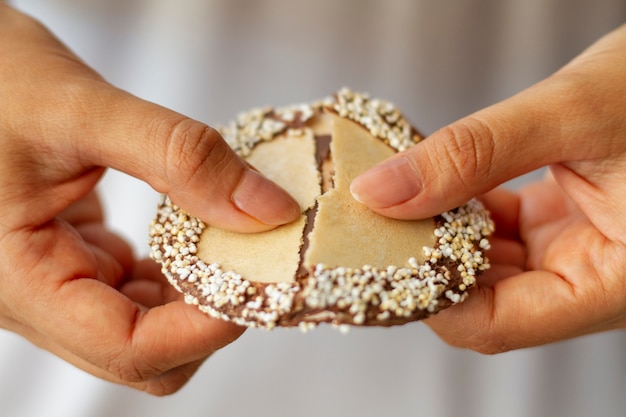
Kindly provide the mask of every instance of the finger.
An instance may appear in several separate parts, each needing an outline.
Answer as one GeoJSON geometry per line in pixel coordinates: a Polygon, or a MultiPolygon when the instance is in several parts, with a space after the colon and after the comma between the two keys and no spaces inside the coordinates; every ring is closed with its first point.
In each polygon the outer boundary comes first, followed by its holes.
{"type": "Polygon", "coordinates": [[[63,347],[45,335],[37,332],[30,328],[16,322],[12,322],[7,325],[4,322],[2,327],[21,335],[35,345],[52,353],[67,362],[88,373],[97,377],[114,383],[126,385],[153,395],[159,396],[171,394],[177,391],[188,382],[198,369],[210,355],[200,359],[167,371],[155,377],[141,381],[131,381],[124,379],[119,375],[97,366],[63,347]]]}
{"type": "Polygon", "coordinates": [[[355,198],[383,215],[407,219],[428,217],[455,207],[475,196],[483,194],[506,181],[544,166],[565,161],[586,160],[604,156],[606,149],[594,145],[590,137],[598,136],[598,126],[605,126],[593,108],[596,81],[584,76],[571,76],[575,69],[567,69],[506,100],[475,113],[443,128],[408,150],[395,156],[357,177],[351,185],[351,190],[355,198]]]}
{"type": "Polygon", "coordinates": [[[569,230],[573,223],[578,222],[583,216],[579,209],[554,181],[548,176],[544,181],[532,183],[520,190],[520,196],[522,203],[520,209],[520,221],[521,239],[525,242],[530,242],[527,261],[527,269],[543,268],[543,260],[548,247],[565,232],[569,230]]]}
{"type": "Polygon", "coordinates": [[[75,228],[86,242],[93,248],[97,248],[108,256],[113,261],[119,264],[123,270],[123,275],[128,275],[133,268],[134,260],[133,252],[131,246],[123,238],[112,232],[106,229],[102,223],[91,223],[78,224],[75,228]]]}
{"type": "Polygon", "coordinates": [[[479,198],[489,212],[496,226],[494,235],[502,238],[515,240],[519,238],[519,231],[520,201],[519,195],[503,188],[496,188],[479,197],[479,198]]]}
{"type": "Polygon", "coordinates": [[[594,296],[591,288],[576,288],[564,279],[554,274],[542,271],[532,271],[513,276],[506,279],[495,279],[488,285],[480,285],[473,291],[465,302],[445,310],[426,320],[426,324],[449,344],[491,354],[522,348],[541,345],[594,332],[597,324],[608,320],[610,312],[604,318],[593,304],[594,296]]]}
{"type": "Polygon", "coordinates": [[[132,336],[133,344],[133,364],[143,370],[141,377],[149,377],[154,374],[160,374],[163,369],[172,369],[190,362],[202,359],[235,340],[244,332],[245,328],[224,320],[211,318],[207,314],[200,311],[197,306],[189,305],[182,301],[175,301],[158,307],[152,308],[142,315],[137,322],[132,336]],[[163,328],[171,329],[164,333],[163,328]]]}
{"type": "Polygon", "coordinates": [[[144,382],[136,384],[131,384],[131,386],[156,396],[161,396],[170,394],[175,392],[187,383],[209,356],[193,362],[192,362],[166,372],[155,378],[150,379],[144,382]]]}
{"type": "Polygon", "coordinates": [[[68,282],[54,293],[54,302],[44,304],[48,309],[53,308],[57,312],[45,323],[39,323],[38,331],[57,343],[59,347],[108,374],[108,379],[112,379],[131,385],[142,386],[172,370],[203,359],[236,339],[245,329],[232,323],[212,318],[182,301],[177,301],[147,309],[140,308],[124,296],[99,281],[91,279],[76,279],[68,282]]]}
{"type": "Polygon", "coordinates": [[[459,205],[473,197],[484,193],[508,180],[540,167],[557,158],[559,153],[554,141],[546,140],[557,132],[557,120],[548,115],[540,114],[538,108],[543,110],[548,94],[542,87],[536,87],[512,98],[460,120],[440,130],[408,150],[391,158],[357,178],[352,184],[352,191],[356,198],[381,214],[399,218],[415,218],[431,216],[459,205]]]}
{"type": "Polygon", "coordinates": [[[120,292],[125,295],[136,303],[142,305],[143,307],[150,308],[165,304],[174,301],[183,299],[183,296],[172,286],[166,283],[159,283],[147,280],[132,280],[124,283],[120,288],[120,292]]]}
{"type": "Polygon", "coordinates": [[[591,183],[579,174],[563,165],[552,165],[551,169],[558,183],[572,200],[570,204],[576,203],[581,212],[594,219],[594,224],[610,239],[626,246],[626,218],[626,213],[621,202],[626,192],[626,158],[621,165],[605,163],[598,171],[606,170],[605,180],[601,183],[591,183]],[[608,169],[608,165],[614,165],[608,169]]]}
{"type": "Polygon", "coordinates": [[[502,264],[492,263],[490,269],[483,274],[478,277],[478,287],[488,288],[493,287],[496,283],[500,281],[522,273],[524,272],[524,268],[519,266],[515,264],[502,264]]]}
{"type": "Polygon", "coordinates": [[[140,383],[156,377],[167,371],[204,358],[237,338],[244,330],[237,325],[212,318],[182,301],[176,301],[150,309],[143,308],[107,284],[95,278],[101,273],[98,256],[87,246],[82,238],[64,221],[56,221],[35,232],[18,232],[6,237],[6,243],[20,254],[20,260],[9,259],[3,264],[2,299],[6,305],[7,315],[17,322],[25,323],[37,333],[44,335],[60,347],[128,383],[140,383]]]}
{"type": "Polygon", "coordinates": [[[131,279],[136,280],[143,280],[150,281],[161,284],[162,283],[167,283],[167,280],[161,271],[161,265],[157,263],[153,260],[149,258],[145,258],[136,262],[132,272],[131,279]]]}
{"type": "Polygon", "coordinates": [[[121,292],[134,301],[146,307],[154,307],[174,301],[182,299],[182,295],[170,284],[161,272],[160,265],[149,259],[145,259],[136,263],[130,278],[120,289],[121,292]]]}
{"type": "Polygon", "coordinates": [[[176,204],[211,224],[237,231],[261,231],[295,220],[300,213],[299,205],[281,188],[252,169],[227,145],[218,132],[206,125],[112,88],[103,87],[85,97],[93,118],[88,130],[93,134],[76,138],[75,146],[89,162],[97,165],[110,166],[146,181],[158,191],[168,194],[176,204]],[[99,100],[94,100],[94,94],[99,94],[99,100]]]}
{"type": "Polygon", "coordinates": [[[126,271],[117,259],[116,259],[109,253],[97,246],[92,245],[88,245],[91,255],[97,266],[97,274],[95,278],[113,288],[118,288],[124,281],[126,277],[126,271]]]}
{"type": "Polygon", "coordinates": [[[552,178],[548,176],[543,181],[533,182],[524,187],[519,190],[519,194],[520,198],[523,203],[520,208],[520,229],[525,230],[533,230],[544,224],[555,222],[566,217],[571,213],[579,209],[568,196],[564,193],[562,188],[557,185],[552,178]]]}
{"type": "Polygon", "coordinates": [[[559,230],[560,236],[539,237],[556,243],[548,247],[543,244],[531,250],[541,252],[536,257],[541,259],[533,261],[534,255],[529,253],[529,262],[533,268],[544,268],[508,276],[490,277],[487,287],[480,285],[459,308],[455,306],[430,320],[428,324],[447,341],[456,346],[462,346],[487,353],[495,353],[513,349],[539,345],[595,332],[609,328],[617,328],[624,317],[624,285],[619,266],[623,266],[623,253],[607,246],[606,238],[590,227],[585,219],[580,219],[559,230]],[[604,251],[605,256],[613,257],[605,263],[589,263],[590,256],[595,257],[604,251]]]}
{"type": "Polygon", "coordinates": [[[519,268],[520,272],[525,269],[527,255],[525,245],[520,241],[502,238],[497,236],[494,236],[489,239],[491,248],[487,251],[486,255],[491,265],[499,264],[500,265],[510,265],[519,268]]]}
{"type": "Polygon", "coordinates": [[[88,223],[98,223],[103,221],[104,215],[101,203],[98,196],[94,190],[84,197],[74,203],[61,212],[58,217],[73,225],[88,223]]]}

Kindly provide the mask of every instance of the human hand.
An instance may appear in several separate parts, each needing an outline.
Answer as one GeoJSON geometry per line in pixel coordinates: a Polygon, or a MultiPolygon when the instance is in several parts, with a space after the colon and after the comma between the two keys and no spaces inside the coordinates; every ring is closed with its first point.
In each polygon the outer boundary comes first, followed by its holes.
{"type": "Polygon", "coordinates": [[[446,310],[425,322],[450,344],[488,353],[494,353],[552,342],[594,332],[626,328],[626,141],[626,25],[604,37],[551,77],[510,98],[445,127],[411,149],[394,157],[360,176],[351,185],[356,198],[383,215],[407,219],[431,216],[452,208],[475,196],[488,192],[483,198],[497,225],[489,255],[492,265],[466,302],[446,310]],[[549,164],[552,175],[545,180],[528,186],[516,194],[493,188],[512,178],[549,164]]]}
{"type": "Polygon", "coordinates": [[[282,190],[259,175],[235,155],[216,132],[205,125],[114,88],[72,54],[38,23],[0,2],[0,214],[0,326],[15,332],[79,367],[102,378],[132,386],[157,395],[174,392],[187,381],[206,357],[242,334],[240,327],[210,318],[192,306],[187,306],[172,290],[153,263],[136,262],[128,245],[103,226],[101,209],[93,190],[106,167],[112,167],[144,180],[196,216],[221,227],[248,232],[266,230],[299,217],[299,206],[282,190]]]}

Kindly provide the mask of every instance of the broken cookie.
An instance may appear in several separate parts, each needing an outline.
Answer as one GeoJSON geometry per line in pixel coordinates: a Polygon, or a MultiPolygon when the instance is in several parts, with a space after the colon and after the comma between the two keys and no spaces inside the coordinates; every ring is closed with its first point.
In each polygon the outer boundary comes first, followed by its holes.
{"type": "Polygon", "coordinates": [[[298,326],[305,330],[325,321],[337,325],[393,325],[421,319],[464,300],[479,274],[489,266],[483,251],[489,248],[488,238],[493,231],[493,224],[483,206],[476,200],[430,219],[413,221],[390,219],[375,213],[352,198],[349,189],[351,181],[363,171],[422,140],[421,136],[392,104],[344,89],[332,97],[315,103],[281,108],[258,109],[242,114],[231,124],[218,130],[235,151],[266,176],[287,190],[300,204],[302,215],[298,220],[270,231],[253,234],[240,234],[213,227],[190,215],[165,198],[150,229],[151,257],[161,264],[165,277],[185,296],[185,300],[210,315],[252,327],[298,326]]]}

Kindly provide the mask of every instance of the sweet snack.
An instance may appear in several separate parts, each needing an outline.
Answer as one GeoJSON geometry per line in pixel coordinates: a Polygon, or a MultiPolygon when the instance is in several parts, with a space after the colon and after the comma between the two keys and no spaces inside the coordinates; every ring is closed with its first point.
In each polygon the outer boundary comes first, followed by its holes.
{"type": "Polygon", "coordinates": [[[264,174],[290,192],[301,206],[302,214],[298,220],[271,231],[253,234],[242,234],[221,230],[191,216],[165,197],[150,228],[151,257],[161,264],[165,277],[185,296],[185,300],[212,316],[252,327],[298,326],[305,331],[323,322],[339,325],[394,325],[422,319],[465,299],[478,274],[490,266],[483,252],[489,248],[488,236],[493,232],[493,224],[480,202],[473,200],[458,208],[426,220],[412,221],[389,219],[373,212],[352,198],[348,186],[358,174],[388,157],[417,143],[423,138],[391,103],[343,89],[331,97],[314,103],[281,108],[258,109],[239,115],[236,121],[218,130],[234,150],[264,174]]]}

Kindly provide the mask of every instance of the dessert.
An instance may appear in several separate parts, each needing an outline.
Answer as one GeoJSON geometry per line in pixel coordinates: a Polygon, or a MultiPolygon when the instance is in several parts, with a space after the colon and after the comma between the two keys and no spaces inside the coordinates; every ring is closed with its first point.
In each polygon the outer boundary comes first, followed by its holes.
{"type": "Polygon", "coordinates": [[[193,217],[165,197],[150,228],[151,257],[161,264],[163,272],[173,286],[185,295],[185,300],[213,316],[251,327],[299,326],[304,331],[324,322],[336,325],[394,325],[422,319],[465,299],[477,276],[490,266],[483,252],[489,248],[488,238],[494,226],[483,206],[476,200],[430,219],[412,221],[389,219],[373,212],[352,198],[348,188],[352,179],[370,167],[422,140],[421,136],[391,103],[344,89],[333,96],[315,103],[278,108],[258,109],[242,114],[231,124],[218,129],[233,149],[261,172],[291,193],[301,206],[302,214],[298,220],[268,232],[243,234],[221,230],[193,217]]]}

